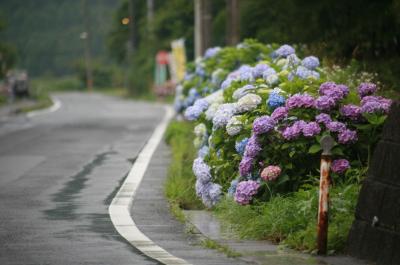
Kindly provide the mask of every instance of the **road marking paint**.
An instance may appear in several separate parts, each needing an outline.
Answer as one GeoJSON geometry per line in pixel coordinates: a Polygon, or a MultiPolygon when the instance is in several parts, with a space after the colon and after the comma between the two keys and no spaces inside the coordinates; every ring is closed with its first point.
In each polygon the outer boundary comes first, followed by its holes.
{"type": "Polygon", "coordinates": [[[40,115],[54,112],[61,108],[62,104],[60,100],[59,100],[55,97],[52,96],[51,99],[53,103],[54,104],[50,107],[45,109],[28,112],[26,115],[29,119],[30,118],[40,115]]]}
{"type": "Polygon", "coordinates": [[[161,140],[169,122],[173,116],[174,112],[170,106],[165,106],[166,113],[163,119],[156,128],[145,146],[139,154],[128,175],[121,187],[109,206],[109,213],[114,226],[121,236],[125,238],[130,244],[146,255],[164,264],[171,265],[191,265],[188,262],[180,258],[174,256],[156,244],[144,234],[139,229],[136,225],[130,214],[130,210],[137,190],[144,176],[153,154],[161,140]]]}

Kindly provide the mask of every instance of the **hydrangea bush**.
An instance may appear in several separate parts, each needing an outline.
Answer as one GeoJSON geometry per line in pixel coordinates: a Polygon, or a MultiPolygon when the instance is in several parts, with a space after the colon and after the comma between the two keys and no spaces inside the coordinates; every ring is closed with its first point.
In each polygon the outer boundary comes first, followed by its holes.
{"type": "Polygon", "coordinates": [[[197,194],[208,208],[214,206],[223,195],[233,196],[234,200],[241,205],[249,204],[256,200],[266,201],[276,194],[282,194],[298,191],[303,185],[315,184],[319,174],[320,139],[325,135],[331,135],[336,141],[333,149],[334,159],[332,167],[334,184],[355,181],[357,169],[364,170],[368,165],[372,150],[379,136],[382,125],[390,109],[391,100],[377,95],[378,87],[367,78],[355,81],[341,80],[334,70],[322,67],[319,59],[314,56],[299,58],[294,47],[288,45],[278,46],[261,44],[250,40],[236,47],[222,48],[213,48],[206,51],[204,58],[198,60],[190,69],[180,87],[182,93],[177,95],[175,104],[177,111],[182,112],[186,119],[197,123],[194,142],[200,156],[194,161],[193,170],[197,178],[196,187],[197,194]]]}

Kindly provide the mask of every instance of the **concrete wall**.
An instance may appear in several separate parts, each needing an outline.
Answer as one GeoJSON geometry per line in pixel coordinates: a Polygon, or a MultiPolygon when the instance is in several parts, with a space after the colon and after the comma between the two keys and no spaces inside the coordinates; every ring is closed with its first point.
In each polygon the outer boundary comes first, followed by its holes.
{"type": "Polygon", "coordinates": [[[363,183],[356,211],[356,218],[350,232],[348,242],[348,253],[354,256],[376,262],[378,264],[400,264],[400,103],[398,102],[392,106],[391,112],[385,125],[383,131],[382,139],[378,144],[373,154],[371,166],[368,173],[368,176],[363,183]]]}

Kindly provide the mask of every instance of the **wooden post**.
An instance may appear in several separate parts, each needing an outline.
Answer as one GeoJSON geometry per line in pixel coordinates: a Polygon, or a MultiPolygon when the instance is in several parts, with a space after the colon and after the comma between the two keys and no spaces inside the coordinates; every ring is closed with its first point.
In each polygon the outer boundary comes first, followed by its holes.
{"type": "Polygon", "coordinates": [[[89,91],[90,93],[93,89],[93,78],[91,60],[91,55],[90,42],[91,36],[90,29],[89,14],[87,6],[87,2],[86,0],[82,0],[83,19],[85,32],[81,33],[81,38],[84,42],[85,63],[86,75],[86,84],[89,91]]]}
{"type": "Polygon", "coordinates": [[[227,11],[226,36],[226,41],[227,45],[235,45],[239,43],[240,39],[240,15],[239,0],[226,0],[227,7],[227,11]]]}
{"type": "Polygon", "coordinates": [[[194,4],[195,12],[195,58],[202,56],[205,50],[210,47],[211,41],[211,4],[210,0],[195,0],[194,4]]]}
{"type": "Polygon", "coordinates": [[[327,251],[328,229],[329,200],[330,173],[331,161],[331,150],[334,144],[334,139],[330,136],[325,136],[321,138],[321,144],[323,151],[321,156],[320,175],[319,198],[318,220],[317,233],[317,244],[318,254],[322,255],[326,255],[327,251]]]}

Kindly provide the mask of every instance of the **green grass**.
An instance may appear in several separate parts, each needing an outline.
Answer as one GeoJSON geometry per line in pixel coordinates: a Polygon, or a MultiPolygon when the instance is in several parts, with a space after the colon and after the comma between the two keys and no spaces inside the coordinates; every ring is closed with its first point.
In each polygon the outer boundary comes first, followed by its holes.
{"type": "Polygon", "coordinates": [[[213,240],[207,238],[201,241],[201,245],[206,248],[213,249],[226,254],[229,257],[234,258],[242,256],[241,254],[233,250],[227,246],[221,244],[213,240]]]}
{"type": "Polygon", "coordinates": [[[192,134],[193,128],[193,124],[185,122],[172,121],[169,126],[166,132],[165,137],[166,142],[170,145],[172,152],[172,160],[168,172],[168,176],[165,185],[165,192],[166,196],[171,203],[176,205],[183,209],[199,209],[204,208],[196,196],[195,191],[195,177],[192,172],[192,163],[196,155],[196,152],[192,144],[193,138],[192,134]]]}
{"type": "MultiPolygon", "coordinates": [[[[318,205],[318,187],[309,185],[304,187],[300,190],[289,195],[277,195],[267,202],[256,202],[252,205],[241,206],[228,197],[224,199],[215,207],[214,212],[222,221],[232,227],[241,238],[250,239],[266,239],[301,251],[312,252],[316,250],[316,228],[318,205]]],[[[165,137],[167,143],[172,147],[172,158],[165,186],[165,193],[170,203],[171,211],[183,223],[185,219],[181,209],[199,209],[204,208],[195,193],[195,177],[192,172],[192,163],[196,153],[192,143],[193,139],[193,123],[174,121],[168,127],[165,137]]],[[[328,243],[329,253],[341,252],[345,246],[349,230],[354,219],[354,214],[360,186],[356,184],[347,183],[332,187],[330,193],[331,202],[330,213],[328,243]]],[[[224,252],[229,250],[218,249],[221,248],[216,242],[206,241],[202,245],[224,252]]]]}
{"type": "MultiPolygon", "coordinates": [[[[218,217],[225,222],[229,223],[239,235],[240,237],[250,239],[267,239],[290,247],[299,250],[311,252],[316,249],[316,227],[318,204],[318,189],[309,187],[287,196],[276,196],[266,203],[256,203],[252,205],[241,206],[234,202],[231,198],[227,198],[217,205],[215,211],[218,217]]],[[[346,242],[348,233],[354,218],[354,214],[359,188],[355,183],[351,185],[334,187],[331,191],[331,200],[328,242],[328,248],[331,253],[343,250],[346,242]]]]}

